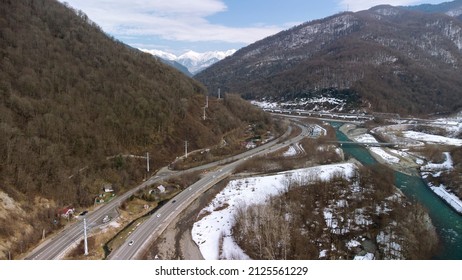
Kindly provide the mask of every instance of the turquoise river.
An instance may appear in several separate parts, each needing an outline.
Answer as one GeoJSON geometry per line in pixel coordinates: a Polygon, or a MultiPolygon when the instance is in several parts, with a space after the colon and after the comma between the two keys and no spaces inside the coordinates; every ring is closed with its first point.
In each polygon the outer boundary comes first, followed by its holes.
{"type": "MultiPolygon", "coordinates": [[[[462,216],[450,207],[432,192],[420,176],[410,176],[399,172],[395,172],[395,185],[409,198],[414,199],[422,204],[428,211],[433,223],[436,228],[440,241],[439,249],[433,259],[454,260],[462,260],[462,216]]],[[[378,163],[371,155],[365,147],[344,145],[342,148],[346,154],[355,158],[363,164],[370,165],[378,163]]],[[[341,123],[332,122],[331,124],[336,130],[336,136],[339,141],[350,141],[346,135],[339,131],[341,123]]]]}

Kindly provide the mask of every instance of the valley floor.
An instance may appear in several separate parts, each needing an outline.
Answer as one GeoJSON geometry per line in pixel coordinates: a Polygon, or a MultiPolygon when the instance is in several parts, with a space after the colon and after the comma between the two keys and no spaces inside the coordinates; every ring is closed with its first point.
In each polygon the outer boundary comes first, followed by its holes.
{"type": "MultiPolygon", "coordinates": [[[[432,178],[436,178],[454,170],[454,163],[449,151],[453,147],[458,147],[462,146],[462,140],[457,138],[438,135],[411,130],[413,126],[405,125],[394,125],[390,126],[378,127],[371,131],[383,138],[392,139],[401,146],[397,148],[368,147],[368,149],[377,161],[405,174],[421,176],[432,190],[436,194],[450,205],[458,213],[462,214],[462,198],[452,192],[443,184],[436,184],[427,179],[432,178]],[[440,163],[435,163],[425,157],[425,153],[420,153],[418,149],[423,149],[426,144],[433,144],[438,146],[447,151],[442,153],[444,160],[440,163]],[[421,171],[415,174],[417,170],[421,171]]],[[[341,131],[354,141],[366,143],[378,143],[377,139],[365,129],[356,127],[355,125],[348,124],[341,127],[341,131]]],[[[435,122],[432,126],[442,130],[448,128],[448,123],[450,123],[449,129],[458,133],[462,127],[460,122],[455,122],[442,121],[435,122]]]]}
{"type": "MultiPolygon", "coordinates": [[[[271,196],[281,194],[287,189],[290,182],[305,180],[315,181],[324,180],[340,175],[350,180],[358,167],[353,161],[344,163],[325,165],[288,171],[265,176],[251,177],[233,180],[200,202],[196,202],[184,215],[165,232],[148,257],[152,259],[251,259],[234,240],[232,231],[237,211],[250,205],[267,203],[271,196]]],[[[398,171],[412,175],[434,178],[454,169],[455,164],[449,152],[441,152],[444,157],[442,162],[432,162],[432,158],[419,150],[429,143],[443,147],[442,151],[462,145],[462,141],[455,136],[462,131],[461,121],[452,121],[446,136],[412,130],[416,127],[408,123],[378,127],[370,130],[346,123],[340,130],[354,141],[376,143],[380,140],[399,144],[399,148],[372,147],[368,148],[376,160],[398,171]]],[[[378,234],[374,242],[380,246],[385,246],[390,258],[400,259],[402,255],[398,237],[393,232],[384,230],[378,234]]],[[[426,180],[433,191],[457,211],[462,214],[462,200],[442,184],[438,185],[432,184],[430,180],[426,180]]],[[[359,236],[347,242],[348,249],[358,253],[354,259],[375,259],[374,254],[363,248],[368,248],[368,241],[363,237],[359,236]]],[[[333,232],[345,230],[334,217],[335,210],[329,211],[325,208],[322,215],[328,228],[333,232]]],[[[354,224],[367,226],[372,223],[370,216],[355,212],[354,224]]],[[[295,145],[282,154],[286,157],[296,156],[304,152],[302,147],[295,145]]],[[[327,254],[335,248],[319,248],[319,259],[328,258],[327,254]]],[[[434,122],[429,126],[447,129],[448,121],[434,122]]],[[[386,202],[377,211],[385,213],[389,210],[386,202]]],[[[335,204],[341,208],[346,201],[338,200],[335,204]]],[[[356,184],[352,182],[351,188],[354,193],[356,184]]],[[[388,198],[393,200],[402,195],[398,191],[395,198],[388,198]]],[[[431,223],[428,219],[428,226],[431,227],[431,223]]]]}

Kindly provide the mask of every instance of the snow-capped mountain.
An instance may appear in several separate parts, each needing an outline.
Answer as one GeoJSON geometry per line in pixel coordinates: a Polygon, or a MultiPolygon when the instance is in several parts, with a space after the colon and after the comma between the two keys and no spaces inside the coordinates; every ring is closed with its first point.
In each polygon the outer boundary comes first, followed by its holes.
{"type": "Polygon", "coordinates": [[[233,55],[236,51],[234,49],[226,51],[213,51],[201,53],[190,51],[178,56],[174,54],[166,52],[159,50],[154,50],[140,49],[143,51],[151,54],[161,58],[165,60],[174,61],[179,63],[187,68],[192,74],[196,74],[215,63],[225,58],[225,57],[233,55]]]}
{"type": "Polygon", "coordinates": [[[151,50],[145,49],[140,49],[141,51],[152,54],[153,55],[161,58],[167,60],[171,60],[175,61],[177,58],[177,56],[173,54],[159,50],[154,50],[156,49],[151,50]]]}

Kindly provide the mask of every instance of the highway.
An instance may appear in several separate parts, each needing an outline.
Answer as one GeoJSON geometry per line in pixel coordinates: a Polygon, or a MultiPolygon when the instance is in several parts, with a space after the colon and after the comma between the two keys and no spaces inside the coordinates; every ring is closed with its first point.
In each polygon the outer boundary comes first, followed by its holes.
{"type": "MultiPolygon", "coordinates": [[[[83,217],[76,222],[64,228],[63,230],[41,244],[30,253],[25,259],[31,260],[60,259],[72,248],[72,245],[78,244],[83,237],[83,217]]],[[[159,181],[167,179],[174,174],[169,175],[165,174],[160,176],[155,176],[133,189],[115,198],[111,201],[92,212],[85,215],[88,228],[94,229],[103,223],[103,219],[107,215],[114,217],[114,213],[117,213],[117,209],[123,201],[129,197],[138,190],[159,181]]]]}
{"type": "MultiPolygon", "coordinates": [[[[184,171],[159,173],[149,179],[131,190],[115,198],[106,204],[90,212],[85,216],[88,228],[92,231],[99,227],[103,222],[104,217],[108,215],[113,217],[122,202],[139,190],[158,182],[164,181],[183,174],[200,170],[209,169],[222,165],[222,171],[208,174],[181,193],[175,198],[176,202],[166,204],[155,213],[148,222],[139,227],[135,234],[131,235],[130,240],[134,241],[129,252],[114,252],[110,257],[117,259],[122,258],[131,259],[137,256],[142,244],[147,244],[149,240],[161,233],[167,226],[174,216],[184,209],[196,198],[201,195],[204,191],[232,173],[235,167],[243,161],[252,156],[270,150],[274,150],[298,141],[302,135],[281,144],[277,144],[278,139],[272,141],[256,148],[230,158],[190,169],[184,171]],[[147,226],[152,230],[146,230],[147,226]],[[160,218],[156,216],[160,214],[160,218]]],[[[81,241],[83,237],[83,219],[79,221],[67,226],[62,230],[36,247],[32,252],[24,258],[28,260],[46,260],[61,259],[65,257],[66,253],[81,241]]],[[[286,137],[291,134],[291,126],[289,129],[281,138],[286,137]]],[[[126,248],[129,241],[121,247],[126,248]]],[[[304,133],[307,134],[306,128],[303,128],[304,133]]]]}
{"type": "Polygon", "coordinates": [[[234,157],[234,161],[230,163],[216,167],[215,171],[207,173],[204,177],[183,191],[168,203],[164,205],[146,221],[135,230],[128,238],[122,246],[112,252],[107,259],[116,260],[125,260],[140,259],[153,243],[176,217],[180,213],[184,210],[195,200],[210,188],[233,173],[234,169],[240,164],[252,157],[266,153],[270,150],[276,150],[298,142],[305,137],[309,136],[309,131],[306,126],[298,125],[302,130],[299,135],[282,143],[277,144],[273,142],[264,145],[234,157]]]}

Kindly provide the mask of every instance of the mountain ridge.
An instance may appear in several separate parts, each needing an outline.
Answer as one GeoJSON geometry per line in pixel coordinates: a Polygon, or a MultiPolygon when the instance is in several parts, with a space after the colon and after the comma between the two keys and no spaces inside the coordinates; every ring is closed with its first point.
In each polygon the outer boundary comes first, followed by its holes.
{"type": "Polygon", "coordinates": [[[236,92],[249,99],[263,99],[282,100],[311,97],[326,91],[350,91],[350,96],[359,95],[362,101],[358,103],[362,109],[409,114],[425,114],[437,111],[453,111],[461,108],[461,102],[457,96],[462,85],[458,78],[458,70],[462,64],[462,26],[460,21],[445,15],[415,12],[392,6],[382,5],[365,11],[340,13],[326,18],[307,22],[266,38],[239,50],[234,55],[219,62],[194,77],[206,85],[210,92],[215,93],[219,87],[225,92],[236,92]]]}
{"type": "Polygon", "coordinates": [[[443,13],[449,16],[454,17],[460,20],[462,20],[462,0],[456,0],[454,1],[441,3],[439,4],[425,4],[413,6],[401,6],[401,8],[414,11],[419,11],[427,13],[443,13]]]}

